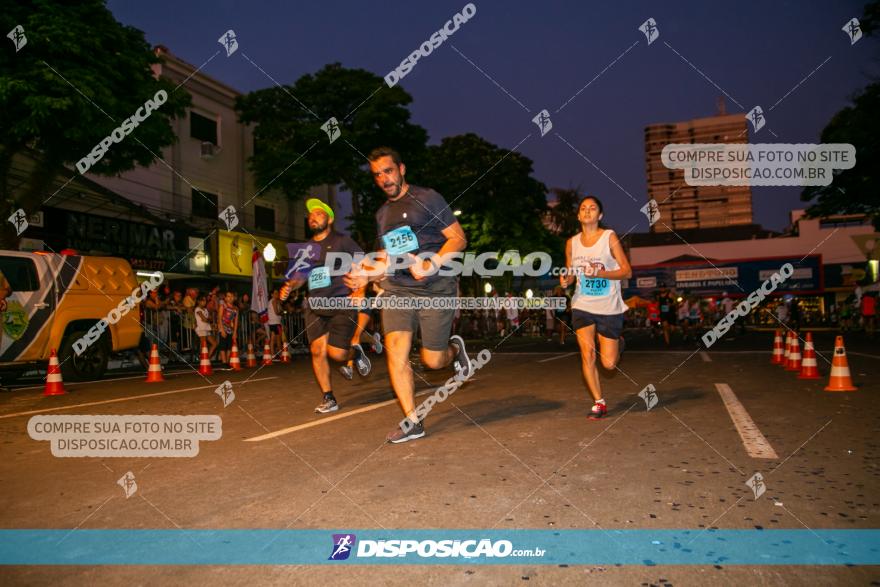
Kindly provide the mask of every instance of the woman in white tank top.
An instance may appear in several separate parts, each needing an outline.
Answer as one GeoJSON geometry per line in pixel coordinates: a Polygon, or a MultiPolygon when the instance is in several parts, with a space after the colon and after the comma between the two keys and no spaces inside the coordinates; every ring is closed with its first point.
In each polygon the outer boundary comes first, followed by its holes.
{"type": "Polygon", "coordinates": [[[566,274],[559,277],[563,288],[575,284],[575,292],[572,299],[572,327],[576,334],[581,354],[583,374],[589,391],[595,402],[590,414],[590,419],[598,419],[604,416],[607,410],[602,394],[596,362],[596,347],[597,339],[602,365],[609,370],[616,367],[623,349],[622,331],[624,315],[627,308],[622,298],[620,280],[630,278],[632,271],[617,235],[611,230],[598,226],[603,214],[601,202],[591,195],[581,199],[578,209],[578,217],[582,230],[566,243],[566,274]]]}

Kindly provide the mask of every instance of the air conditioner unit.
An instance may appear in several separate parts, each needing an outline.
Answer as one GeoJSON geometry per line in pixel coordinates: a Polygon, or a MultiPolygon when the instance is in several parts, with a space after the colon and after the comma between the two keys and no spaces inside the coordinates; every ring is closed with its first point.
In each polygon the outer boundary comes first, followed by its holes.
{"type": "Polygon", "coordinates": [[[215,145],[210,142],[206,141],[201,143],[201,157],[205,159],[210,159],[219,154],[221,150],[219,146],[215,145]]]}

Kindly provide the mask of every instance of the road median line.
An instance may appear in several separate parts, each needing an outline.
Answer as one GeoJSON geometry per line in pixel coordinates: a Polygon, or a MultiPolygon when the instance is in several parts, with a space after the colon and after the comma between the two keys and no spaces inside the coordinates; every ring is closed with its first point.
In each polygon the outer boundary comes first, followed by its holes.
{"type": "Polygon", "coordinates": [[[727,383],[716,383],[715,386],[739,434],[748,455],[753,458],[770,459],[779,459],[778,455],[759,429],[727,383]]]}

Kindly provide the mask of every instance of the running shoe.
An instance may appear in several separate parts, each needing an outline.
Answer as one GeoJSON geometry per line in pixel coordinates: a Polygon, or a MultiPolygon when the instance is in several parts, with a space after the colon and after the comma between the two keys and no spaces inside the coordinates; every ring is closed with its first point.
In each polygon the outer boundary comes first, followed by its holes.
{"type": "Polygon", "coordinates": [[[402,443],[421,438],[425,436],[425,432],[423,424],[420,422],[412,425],[408,430],[404,430],[402,426],[399,425],[386,436],[386,441],[394,444],[402,443]]]}
{"type": "Polygon", "coordinates": [[[339,409],[336,400],[333,398],[328,398],[315,408],[315,412],[320,413],[327,413],[336,411],[339,409]]]}
{"type": "Polygon", "coordinates": [[[352,380],[353,376],[353,371],[351,366],[346,364],[339,367],[339,370],[343,377],[348,380],[352,380]]]}
{"type": "Polygon", "coordinates": [[[383,347],[381,334],[377,331],[372,334],[373,342],[372,347],[373,351],[377,354],[381,354],[383,351],[383,347]]]}
{"type": "Polygon", "coordinates": [[[470,378],[472,374],[471,364],[466,349],[464,340],[458,335],[453,335],[449,340],[450,343],[454,345],[457,350],[454,360],[454,367],[461,380],[466,380],[470,378]]]}
{"type": "Polygon", "coordinates": [[[352,346],[354,350],[354,363],[360,376],[365,377],[371,372],[371,363],[369,359],[360,344],[354,344],[352,346]]]}
{"type": "Polygon", "coordinates": [[[607,408],[605,404],[595,403],[588,417],[591,420],[599,420],[607,414],[607,408]]]}

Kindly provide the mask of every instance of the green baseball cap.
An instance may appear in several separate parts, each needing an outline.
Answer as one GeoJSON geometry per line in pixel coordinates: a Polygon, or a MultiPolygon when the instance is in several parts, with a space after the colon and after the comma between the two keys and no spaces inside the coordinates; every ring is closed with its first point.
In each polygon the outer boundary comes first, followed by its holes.
{"type": "Polygon", "coordinates": [[[327,214],[330,219],[335,219],[335,214],[331,207],[317,198],[311,198],[306,201],[306,207],[308,212],[312,212],[313,210],[318,209],[323,210],[327,214]]]}

